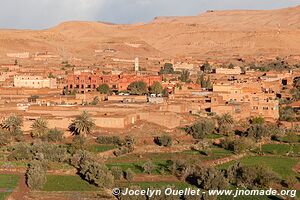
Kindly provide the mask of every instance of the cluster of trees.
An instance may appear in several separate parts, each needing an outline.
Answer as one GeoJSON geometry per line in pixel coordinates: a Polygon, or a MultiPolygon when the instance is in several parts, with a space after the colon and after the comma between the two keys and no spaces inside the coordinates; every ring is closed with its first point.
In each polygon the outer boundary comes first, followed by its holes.
{"type": "Polygon", "coordinates": [[[77,169],[80,176],[84,179],[90,183],[103,188],[111,187],[114,183],[114,177],[110,171],[106,166],[104,163],[97,162],[95,158],[88,152],[84,151],[80,151],[73,155],[71,159],[71,164],[77,169]]]}
{"type": "Polygon", "coordinates": [[[156,137],[155,136],[154,141],[157,145],[161,146],[168,147],[172,146],[173,142],[172,138],[170,137],[172,136],[166,135],[161,135],[163,136],[156,137]]]}
{"type": "Polygon", "coordinates": [[[25,143],[18,143],[10,149],[11,153],[8,157],[9,160],[17,161],[24,160],[46,160],[54,162],[66,162],[69,157],[68,151],[66,147],[61,145],[53,144],[46,142],[38,142],[36,143],[31,144],[25,143]]]}
{"type": "Polygon", "coordinates": [[[174,74],[175,72],[173,66],[173,64],[169,63],[165,63],[163,68],[161,68],[160,73],[161,74],[174,74]]]}
{"type": "Polygon", "coordinates": [[[126,136],[123,141],[122,139],[119,144],[119,148],[118,149],[114,151],[114,155],[116,156],[120,156],[134,151],[135,140],[131,137],[130,136],[126,136]]]}
{"type": "Polygon", "coordinates": [[[249,66],[251,70],[252,69],[262,71],[264,72],[272,70],[282,71],[283,70],[290,69],[292,68],[284,59],[277,57],[276,60],[272,61],[268,63],[253,63],[249,66]]]}
{"type": "Polygon", "coordinates": [[[148,88],[146,83],[142,81],[135,81],[137,82],[133,82],[128,86],[128,90],[130,94],[135,95],[143,95],[151,93],[152,94],[163,94],[165,89],[163,87],[160,82],[155,82],[148,88]]]}
{"type": "Polygon", "coordinates": [[[299,140],[297,136],[295,135],[293,130],[284,129],[277,126],[277,125],[265,123],[264,118],[260,117],[257,117],[250,120],[249,124],[244,124],[244,130],[236,130],[235,123],[232,117],[228,114],[224,114],[224,115],[217,117],[214,119],[205,119],[185,128],[186,133],[190,135],[199,142],[192,146],[192,149],[196,150],[205,155],[210,155],[211,151],[210,146],[205,139],[212,134],[219,134],[225,136],[225,139],[221,139],[218,145],[225,149],[230,150],[236,153],[241,153],[252,149],[257,145],[254,145],[264,140],[282,140],[281,138],[288,133],[291,135],[291,138],[295,138],[295,142],[299,140]]]}
{"type": "Polygon", "coordinates": [[[26,183],[30,189],[35,190],[41,190],[45,184],[47,180],[46,174],[47,172],[47,165],[45,162],[34,160],[29,165],[25,175],[26,179],[26,183]]]}
{"type": "Polygon", "coordinates": [[[180,178],[180,179],[185,180],[194,185],[198,187],[206,190],[215,189],[224,189],[229,188],[230,184],[238,187],[251,188],[256,188],[254,187],[262,188],[266,188],[275,183],[280,183],[280,179],[278,175],[274,172],[268,168],[263,165],[244,166],[240,163],[236,163],[225,170],[220,170],[213,167],[208,167],[204,165],[188,163],[182,160],[178,160],[173,162],[173,174],[180,178]]]}
{"type": "Polygon", "coordinates": [[[212,89],[213,86],[210,80],[210,77],[205,78],[205,74],[203,73],[201,74],[200,74],[196,82],[196,83],[201,85],[201,88],[205,88],[209,90],[212,89]]]}

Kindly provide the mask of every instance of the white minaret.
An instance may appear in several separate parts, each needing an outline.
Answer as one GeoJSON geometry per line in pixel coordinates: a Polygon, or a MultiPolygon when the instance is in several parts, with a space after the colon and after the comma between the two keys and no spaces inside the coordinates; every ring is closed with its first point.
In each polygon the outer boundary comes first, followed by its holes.
{"type": "Polygon", "coordinates": [[[139,59],[140,58],[136,57],[134,62],[136,63],[134,65],[135,71],[136,72],[140,71],[139,70],[139,59]]]}

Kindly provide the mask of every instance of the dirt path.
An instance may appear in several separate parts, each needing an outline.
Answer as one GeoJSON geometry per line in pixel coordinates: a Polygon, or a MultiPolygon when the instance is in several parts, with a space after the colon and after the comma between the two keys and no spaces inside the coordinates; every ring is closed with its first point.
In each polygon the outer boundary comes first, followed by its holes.
{"type": "Polygon", "coordinates": [[[160,175],[153,175],[143,174],[139,174],[135,176],[133,181],[136,182],[179,182],[179,181],[175,176],[169,175],[162,176],[160,175]]]}
{"type": "Polygon", "coordinates": [[[236,161],[246,156],[247,154],[245,153],[241,153],[243,154],[234,155],[227,157],[221,158],[214,160],[212,160],[204,162],[207,165],[211,166],[215,166],[227,163],[232,161],[236,161]]]}
{"type": "Polygon", "coordinates": [[[30,191],[25,182],[25,174],[21,173],[17,173],[8,171],[0,171],[0,174],[15,174],[19,176],[19,181],[16,187],[7,199],[8,200],[22,200],[26,198],[24,198],[29,192],[30,191]]]}

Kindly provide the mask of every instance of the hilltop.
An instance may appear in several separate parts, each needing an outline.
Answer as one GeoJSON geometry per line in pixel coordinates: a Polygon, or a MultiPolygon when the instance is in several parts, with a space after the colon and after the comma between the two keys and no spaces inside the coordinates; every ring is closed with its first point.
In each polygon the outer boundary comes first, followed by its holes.
{"type": "Polygon", "coordinates": [[[4,59],[7,52],[19,52],[28,51],[32,53],[42,51],[50,51],[66,57],[76,57],[86,59],[91,59],[95,58],[95,51],[102,51],[106,49],[112,49],[116,52],[111,56],[122,58],[131,58],[136,56],[143,57],[159,57],[166,58],[170,57],[187,56],[204,59],[209,58],[232,57],[252,57],[285,56],[299,54],[300,50],[300,28],[300,6],[295,7],[275,10],[240,10],[218,11],[208,11],[197,16],[177,17],[158,17],[149,23],[145,24],[121,25],[98,22],[87,22],[77,21],[65,22],[55,27],[45,30],[0,30],[0,58],[4,59]]]}

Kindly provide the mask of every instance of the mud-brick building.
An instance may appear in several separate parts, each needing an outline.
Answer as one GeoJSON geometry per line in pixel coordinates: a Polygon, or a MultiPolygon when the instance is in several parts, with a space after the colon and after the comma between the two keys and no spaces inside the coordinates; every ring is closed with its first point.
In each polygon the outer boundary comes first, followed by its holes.
{"type": "Polygon", "coordinates": [[[68,89],[68,91],[72,91],[75,90],[79,93],[85,93],[94,91],[102,84],[107,84],[112,90],[117,91],[127,90],[128,86],[133,82],[137,81],[141,81],[145,82],[148,86],[152,85],[155,82],[162,82],[162,77],[157,75],[158,76],[150,75],[131,75],[127,74],[113,75],[102,75],[97,73],[91,72],[83,72],[79,73],[75,73],[67,77],[68,89]]]}
{"type": "Polygon", "coordinates": [[[268,93],[259,91],[260,87],[258,87],[258,90],[250,90],[249,88],[245,88],[233,85],[227,85],[225,86],[217,86],[213,88],[217,90],[214,91],[211,100],[211,112],[215,113],[219,115],[227,113],[231,114],[234,118],[241,119],[249,118],[251,117],[262,116],[268,120],[273,121],[279,119],[279,102],[276,98],[276,93],[268,93]]]}
{"type": "Polygon", "coordinates": [[[53,89],[57,88],[57,85],[56,78],[45,78],[41,76],[27,75],[18,75],[14,76],[14,87],[21,88],[48,88],[53,89]]]}

